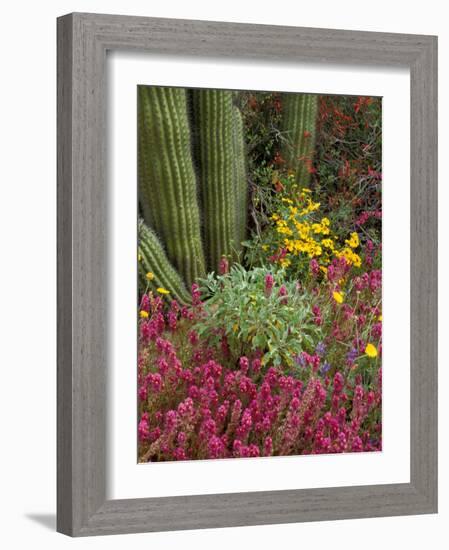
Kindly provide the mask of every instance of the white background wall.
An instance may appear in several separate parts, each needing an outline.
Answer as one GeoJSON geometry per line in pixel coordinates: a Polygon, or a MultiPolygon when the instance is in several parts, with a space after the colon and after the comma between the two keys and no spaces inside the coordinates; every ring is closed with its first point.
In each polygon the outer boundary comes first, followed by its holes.
{"type": "MultiPolygon", "coordinates": [[[[82,11],[271,24],[430,34],[439,34],[440,68],[440,156],[442,166],[449,150],[449,133],[443,130],[449,122],[446,98],[449,94],[448,62],[449,36],[444,3],[438,0],[397,2],[378,0],[374,2],[322,0],[310,3],[282,0],[229,0],[225,2],[168,0],[157,2],[133,0],[110,2],[95,0],[28,2],[18,0],[1,5],[0,66],[2,77],[0,88],[0,252],[0,412],[1,476],[0,495],[1,541],[4,548],[40,547],[47,548],[119,548],[124,545],[130,548],[241,548],[245,546],[269,548],[291,543],[293,547],[334,548],[360,547],[368,549],[398,545],[412,549],[426,547],[438,549],[447,547],[447,523],[449,519],[447,422],[449,417],[443,392],[449,383],[444,344],[449,303],[445,290],[447,229],[444,223],[445,210],[441,212],[441,293],[440,316],[441,336],[440,403],[440,514],[431,516],[374,519],[306,524],[121,536],[72,540],[54,532],[55,496],[55,307],[55,213],[56,33],[55,17],[69,12],[82,11]]],[[[441,170],[440,210],[448,203],[449,195],[445,171],[441,170]]]]}

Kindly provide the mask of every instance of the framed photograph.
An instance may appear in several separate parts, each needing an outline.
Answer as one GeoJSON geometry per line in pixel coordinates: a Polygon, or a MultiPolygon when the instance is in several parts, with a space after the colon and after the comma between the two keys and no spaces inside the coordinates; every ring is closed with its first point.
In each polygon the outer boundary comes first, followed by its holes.
{"type": "Polygon", "coordinates": [[[437,38],[426,36],[73,13],[58,20],[58,531],[74,536],[221,527],[429,513],[437,512],[437,38]]]}

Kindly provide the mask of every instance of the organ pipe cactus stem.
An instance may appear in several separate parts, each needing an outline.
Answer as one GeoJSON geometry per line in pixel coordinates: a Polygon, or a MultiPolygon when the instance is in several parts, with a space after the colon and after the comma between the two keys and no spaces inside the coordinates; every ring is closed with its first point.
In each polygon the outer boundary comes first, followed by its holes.
{"type": "Polygon", "coordinates": [[[282,152],[282,156],[286,161],[289,168],[294,171],[296,180],[300,185],[305,186],[309,184],[315,144],[317,111],[318,107],[318,96],[307,94],[285,93],[282,96],[282,126],[281,128],[284,139],[284,143],[282,152]]]}
{"type": "Polygon", "coordinates": [[[185,305],[189,304],[191,300],[190,295],[186,288],[182,279],[169,261],[162,245],[154,232],[145,224],[143,220],[139,220],[138,227],[138,263],[139,285],[140,292],[144,292],[147,287],[157,294],[157,288],[162,288],[170,292],[169,297],[177,300],[180,304],[185,305]]]}
{"type": "Polygon", "coordinates": [[[166,247],[168,259],[186,282],[190,286],[197,278],[205,276],[205,264],[201,233],[200,214],[198,202],[196,180],[191,152],[191,142],[185,89],[147,86],[138,86],[138,94],[139,200],[145,221],[156,233],[166,247]]]}
{"type": "Polygon", "coordinates": [[[204,218],[203,226],[205,246],[209,269],[217,272],[222,257],[237,259],[246,228],[246,182],[244,158],[243,129],[239,113],[233,105],[233,92],[224,90],[192,90],[193,118],[198,138],[197,149],[201,199],[204,218]]]}

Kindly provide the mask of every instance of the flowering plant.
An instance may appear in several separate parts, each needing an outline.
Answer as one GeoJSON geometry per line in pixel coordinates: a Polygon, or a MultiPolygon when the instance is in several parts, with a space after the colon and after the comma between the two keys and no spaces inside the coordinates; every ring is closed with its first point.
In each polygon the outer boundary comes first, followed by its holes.
{"type": "Polygon", "coordinates": [[[240,356],[237,365],[231,364],[221,348],[207,346],[194,331],[186,332],[186,328],[198,313],[199,301],[193,310],[180,309],[174,301],[166,313],[160,298],[147,295],[140,307],[150,315],[140,320],[138,372],[139,388],[139,462],[151,461],[264,456],[295,454],[314,454],[351,451],[372,451],[381,449],[380,405],[381,401],[381,372],[379,368],[368,389],[364,386],[362,375],[346,376],[338,371],[330,378],[328,372],[316,368],[321,361],[318,355],[302,354],[304,362],[310,365],[310,374],[304,382],[295,376],[285,374],[280,367],[270,367],[263,372],[260,359],[240,356]]]}
{"type": "Polygon", "coordinates": [[[143,90],[140,127],[141,185],[140,201],[143,219],[139,225],[138,397],[139,401],[138,437],[140,462],[371,451],[382,450],[382,385],[381,104],[378,98],[318,96],[299,94],[159,88],[143,90]],[[161,209],[154,210],[152,191],[157,191],[161,209]]]}
{"type": "Polygon", "coordinates": [[[246,246],[250,249],[248,256],[251,263],[257,264],[260,260],[260,255],[265,254],[268,259],[285,269],[287,273],[295,277],[302,276],[309,269],[309,260],[315,258],[324,273],[333,258],[345,258],[347,262],[357,268],[361,266],[362,260],[357,251],[360,245],[360,240],[357,232],[352,232],[347,238],[341,239],[332,229],[329,218],[320,214],[320,203],[313,200],[311,189],[298,186],[293,176],[283,177],[282,191],[279,192],[279,199],[276,211],[271,214],[272,226],[264,232],[260,238],[256,236],[253,243],[247,241],[246,246]],[[257,250],[257,256],[253,253],[257,250]]]}

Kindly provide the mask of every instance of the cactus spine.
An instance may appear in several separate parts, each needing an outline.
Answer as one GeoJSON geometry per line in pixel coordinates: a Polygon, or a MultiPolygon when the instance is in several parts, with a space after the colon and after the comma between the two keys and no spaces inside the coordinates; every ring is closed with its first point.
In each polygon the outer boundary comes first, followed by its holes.
{"type": "Polygon", "coordinates": [[[236,118],[232,91],[216,90],[193,90],[193,98],[194,120],[199,137],[198,150],[201,198],[204,216],[204,237],[209,269],[216,271],[223,256],[235,259],[238,252],[243,221],[246,215],[246,189],[239,174],[244,170],[241,157],[243,155],[242,130],[236,118]],[[244,214],[237,216],[238,208],[245,210],[244,214]]]}
{"type": "Polygon", "coordinates": [[[190,302],[190,296],[180,276],[169,261],[164,249],[156,235],[151,229],[147,227],[143,220],[139,220],[138,227],[138,255],[139,287],[141,292],[144,292],[146,288],[150,288],[153,292],[157,293],[157,288],[162,287],[170,292],[170,298],[175,299],[184,306],[190,302]],[[146,277],[150,271],[154,277],[151,281],[146,277]]]}
{"type": "Polygon", "coordinates": [[[168,258],[189,286],[199,277],[204,276],[205,270],[196,182],[191,153],[190,133],[187,114],[186,93],[185,89],[139,86],[138,116],[139,120],[139,183],[141,208],[146,223],[155,230],[166,246],[168,258]]]}
{"type": "Polygon", "coordinates": [[[287,166],[295,172],[296,181],[301,185],[307,186],[310,180],[310,172],[315,144],[317,110],[318,104],[318,96],[306,94],[284,93],[282,96],[282,129],[285,139],[285,143],[283,149],[283,157],[287,162],[287,166]]]}

